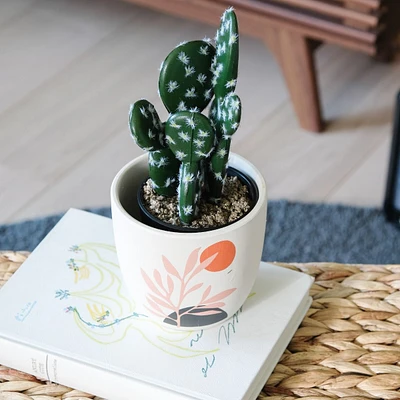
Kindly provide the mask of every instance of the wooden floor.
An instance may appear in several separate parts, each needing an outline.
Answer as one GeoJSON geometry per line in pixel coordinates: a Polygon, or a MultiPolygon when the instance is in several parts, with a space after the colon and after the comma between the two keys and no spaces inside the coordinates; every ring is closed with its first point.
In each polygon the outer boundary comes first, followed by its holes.
{"type": "MultiPolygon", "coordinates": [[[[214,28],[163,15],[113,0],[0,0],[0,224],[66,210],[70,207],[87,207],[109,205],[109,187],[115,173],[127,162],[141,153],[130,138],[127,126],[129,104],[143,97],[154,103],[163,119],[166,115],[157,94],[158,68],[162,60],[175,45],[181,41],[214,36],[214,28]]],[[[363,55],[332,46],[324,46],[316,52],[325,118],[330,121],[329,130],[321,136],[305,132],[298,127],[281,74],[273,58],[261,42],[242,36],[241,42],[240,77],[237,92],[242,98],[244,108],[241,128],[234,137],[233,150],[246,157],[258,166],[266,177],[270,199],[285,198],[303,201],[344,203],[359,205],[381,205],[385,186],[394,96],[400,85],[400,63],[380,64],[363,55]]]]}

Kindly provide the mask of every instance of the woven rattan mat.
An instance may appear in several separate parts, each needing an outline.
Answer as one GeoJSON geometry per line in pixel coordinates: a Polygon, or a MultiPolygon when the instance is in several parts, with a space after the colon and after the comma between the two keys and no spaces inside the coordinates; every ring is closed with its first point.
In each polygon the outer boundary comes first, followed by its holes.
{"type": "MultiPolygon", "coordinates": [[[[385,266],[369,265],[347,265],[328,263],[310,264],[278,264],[285,267],[304,272],[316,277],[310,293],[314,300],[308,313],[264,388],[258,399],[288,400],[300,398],[311,400],[345,399],[350,400],[375,399],[400,399],[400,265],[385,266]]],[[[52,383],[39,381],[34,377],[0,365],[0,400],[42,400],[65,399],[76,400],[99,399],[95,396],[52,383]]],[[[8,280],[26,258],[28,253],[2,252],[0,256],[0,287],[8,280]]]]}

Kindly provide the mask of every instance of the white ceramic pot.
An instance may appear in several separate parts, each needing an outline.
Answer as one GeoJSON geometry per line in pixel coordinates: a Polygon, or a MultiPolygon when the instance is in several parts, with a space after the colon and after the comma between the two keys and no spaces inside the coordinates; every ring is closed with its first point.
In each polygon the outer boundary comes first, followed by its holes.
{"type": "Polygon", "coordinates": [[[259,171],[245,159],[238,155],[230,153],[229,166],[237,169],[253,179],[258,188],[259,198],[253,209],[244,217],[231,225],[205,232],[190,233],[170,232],[150,227],[140,222],[140,215],[136,197],[137,191],[148,174],[147,154],[140,156],[123,167],[115,177],[111,187],[111,205],[116,249],[123,278],[135,301],[136,307],[135,312],[146,315],[166,324],[182,329],[201,329],[220,323],[233,315],[243,304],[250,293],[256,278],[261,258],[266,224],[267,198],[265,181],[259,171]]]}

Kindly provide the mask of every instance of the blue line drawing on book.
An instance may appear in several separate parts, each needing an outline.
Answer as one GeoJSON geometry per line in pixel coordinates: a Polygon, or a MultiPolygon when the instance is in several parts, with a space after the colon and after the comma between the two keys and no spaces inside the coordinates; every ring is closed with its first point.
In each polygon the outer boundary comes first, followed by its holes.
{"type": "MultiPolygon", "coordinates": [[[[218,344],[221,344],[221,333],[223,332],[223,336],[226,342],[226,344],[230,345],[232,335],[236,333],[236,327],[239,322],[239,314],[243,312],[243,306],[233,315],[228,323],[223,325],[219,328],[218,335],[218,344]]],[[[247,297],[247,300],[254,296],[257,293],[253,292],[247,297]]]]}
{"type": "Polygon", "coordinates": [[[206,365],[203,369],[202,367],[202,372],[204,377],[207,378],[208,374],[208,370],[213,367],[214,364],[216,359],[215,355],[213,353],[211,361],[211,363],[208,357],[205,357],[206,365]]]}
{"type": "Polygon", "coordinates": [[[134,331],[149,343],[165,353],[178,358],[191,358],[214,354],[220,350],[217,344],[212,348],[191,348],[190,341],[198,332],[188,331],[181,331],[173,330],[154,321],[143,314],[135,313],[135,301],[124,294],[123,285],[119,272],[115,247],[110,245],[99,243],[86,243],[78,245],[74,245],[69,248],[69,252],[75,253],[66,260],[66,266],[72,273],[71,287],[55,290],[55,299],[70,303],[62,310],[73,316],[73,320],[77,327],[88,337],[97,343],[107,345],[122,341],[129,334],[134,331]]]}
{"type": "Polygon", "coordinates": [[[236,326],[239,322],[239,315],[242,311],[242,306],[232,317],[230,321],[225,325],[223,325],[219,328],[218,335],[218,342],[220,345],[221,341],[221,334],[223,331],[223,336],[225,340],[228,345],[230,344],[231,336],[232,334],[236,333],[236,326]]]}
{"type": "MultiPolygon", "coordinates": [[[[91,328],[105,328],[113,325],[118,324],[128,319],[136,317],[143,317],[147,318],[147,316],[142,314],[134,313],[125,317],[118,319],[118,318],[113,321],[106,323],[106,319],[110,314],[109,310],[103,310],[100,314],[96,309],[98,305],[95,305],[95,310],[92,312],[93,318],[98,324],[94,324],[83,319],[80,314],[78,310],[74,307],[70,306],[65,309],[65,313],[73,312],[77,314],[79,319],[85,324],[91,328]]],[[[90,309],[90,306],[87,307],[90,309]]]]}
{"type": "Polygon", "coordinates": [[[197,343],[202,337],[204,332],[202,329],[199,334],[198,332],[196,335],[196,338],[190,340],[190,347],[192,347],[194,343],[197,343]]]}
{"type": "Polygon", "coordinates": [[[63,300],[68,298],[70,295],[69,290],[57,290],[56,293],[55,297],[59,299],[59,300],[63,300]]]}
{"type": "Polygon", "coordinates": [[[29,315],[37,303],[37,301],[32,301],[34,302],[29,302],[15,315],[15,319],[20,322],[23,322],[29,315]]]}

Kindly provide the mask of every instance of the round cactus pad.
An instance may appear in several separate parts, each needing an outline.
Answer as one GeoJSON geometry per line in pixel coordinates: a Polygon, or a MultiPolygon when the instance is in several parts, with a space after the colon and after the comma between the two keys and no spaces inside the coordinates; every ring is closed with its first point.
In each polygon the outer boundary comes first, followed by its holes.
{"type": "Polygon", "coordinates": [[[163,126],[157,113],[153,105],[145,99],[143,99],[136,102],[131,106],[129,114],[129,125],[132,136],[137,145],[143,149],[148,151],[161,150],[163,147],[163,126]]]}
{"type": "Polygon", "coordinates": [[[213,74],[211,70],[212,61],[215,54],[215,48],[207,41],[198,40],[185,43],[180,45],[171,51],[163,63],[160,71],[159,82],[159,90],[160,96],[165,106],[169,112],[184,111],[189,110],[201,112],[209,103],[213,96],[213,89],[212,82],[213,74]]]}
{"type": "Polygon", "coordinates": [[[231,137],[237,130],[239,126],[241,118],[241,101],[238,95],[231,92],[223,98],[216,97],[212,103],[210,111],[210,118],[214,125],[216,133],[218,139],[224,138],[226,139],[231,137]]]}
{"type": "Polygon", "coordinates": [[[174,154],[177,159],[183,163],[197,163],[201,160],[208,157],[214,145],[214,131],[208,118],[202,114],[198,112],[183,111],[172,114],[165,125],[165,139],[167,144],[174,154]]]}

